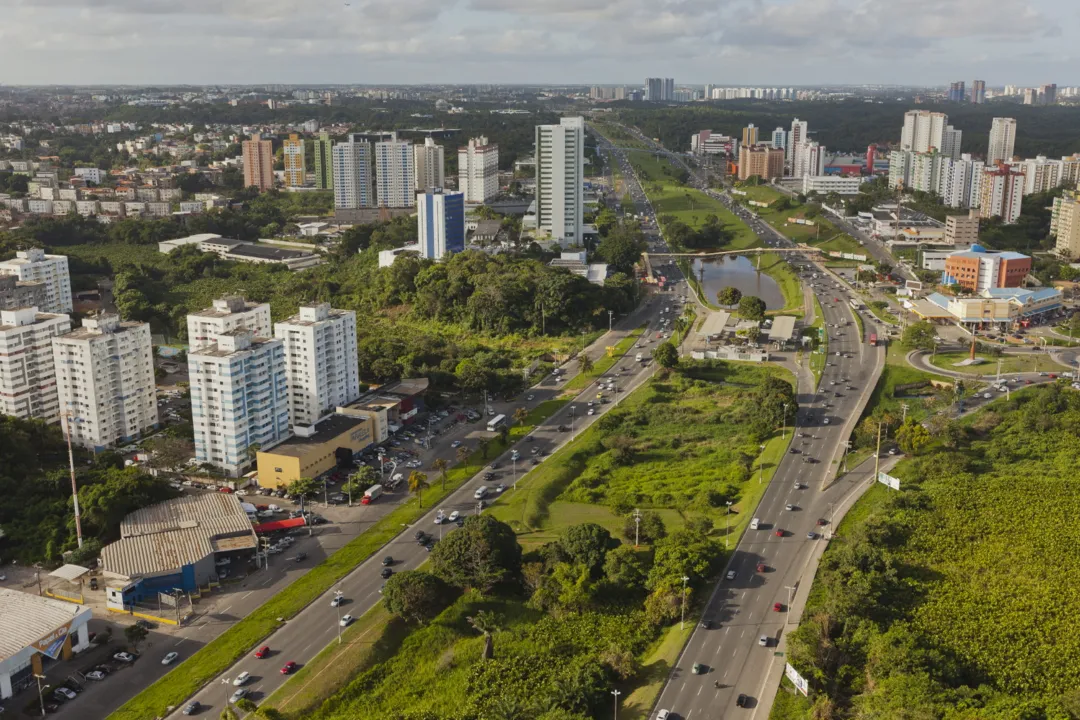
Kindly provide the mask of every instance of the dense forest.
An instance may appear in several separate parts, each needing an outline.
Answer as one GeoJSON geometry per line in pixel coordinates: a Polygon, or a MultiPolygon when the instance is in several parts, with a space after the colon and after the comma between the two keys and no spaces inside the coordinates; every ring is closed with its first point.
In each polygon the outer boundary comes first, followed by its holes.
{"type": "Polygon", "coordinates": [[[870,491],[824,555],[801,627],[789,638],[789,660],[811,682],[814,718],[947,718],[961,720],[1080,719],[1080,692],[1076,683],[1080,653],[1080,581],[1076,517],[1080,510],[1076,468],[1080,459],[1080,394],[1060,384],[1015,394],[962,421],[935,418],[917,456],[894,469],[902,487],[898,493],[879,486],[870,491]]]}
{"type": "Polygon", "coordinates": [[[618,111],[622,119],[640,128],[647,136],[657,138],[668,148],[689,151],[691,135],[704,129],[739,137],[743,128],[752,122],[766,139],[778,125],[788,131],[795,117],[808,122],[811,138],[834,152],[864,153],[869,144],[899,143],[905,111],[917,109],[947,113],[952,125],[963,131],[962,151],[985,156],[992,118],[996,116],[1014,117],[1017,121],[1016,154],[1030,158],[1040,154],[1054,158],[1080,151],[1080,106],[1057,106],[1047,107],[992,103],[983,105],[951,104],[918,105],[894,102],[868,102],[853,99],[843,102],[770,102],[747,100],[726,101],[672,108],[625,104],[618,111]]]}

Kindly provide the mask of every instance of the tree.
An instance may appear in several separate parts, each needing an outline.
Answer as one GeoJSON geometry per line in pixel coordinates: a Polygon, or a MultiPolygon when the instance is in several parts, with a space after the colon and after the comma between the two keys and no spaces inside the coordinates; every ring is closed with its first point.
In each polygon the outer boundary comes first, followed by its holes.
{"type": "Polygon", "coordinates": [[[735,287],[729,286],[723,288],[717,292],[717,299],[719,304],[723,306],[733,306],[738,304],[743,296],[741,291],[735,287]]]}
{"type": "Polygon", "coordinates": [[[219,715],[219,720],[238,720],[237,714],[233,708],[229,707],[224,707],[219,715]]]}
{"type": "Polygon", "coordinates": [[[449,466],[449,462],[443,458],[440,457],[435,459],[432,463],[432,469],[439,473],[441,478],[442,490],[446,490],[447,470],[449,466]]]}
{"type": "Polygon", "coordinates": [[[583,375],[589,373],[593,370],[594,364],[591,358],[583,352],[578,357],[578,362],[579,370],[583,375]]]}
{"type": "Polygon", "coordinates": [[[523,425],[528,416],[528,411],[524,408],[520,407],[515,409],[513,413],[513,419],[519,427],[523,425]]]}
{"type": "Polygon", "coordinates": [[[369,465],[362,465],[348,477],[348,481],[342,486],[342,492],[351,496],[361,494],[370,487],[378,482],[379,477],[377,471],[369,465]]]}
{"type": "Polygon", "coordinates": [[[159,435],[148,444],[151,451],[150,465],[158,470],[173,471],[185,467],[188,460],[194,455],[194,448],[191,442],[185,438],[181,438],[159,435]]]}
{"type": "Polygon", "coordinates": [[[414,470],[408,476],[408,487],[410,492],[418,497],[418,507],[422,508],[422,491],[430,487],[428,480],[428,476],[424,473],[414,470]]]}
{"type": "Polygon", "coordinates": [[[137,624],[128,626],[124,630],[124,635],[126,640],[131,647],[133,651],[137,652],[138,645],[148,637],[149,633],[145,626],[137,624]]]}
{"type": "Polygon", "coordinates": [[[930,350],[934,349],[937,336],[936,329],[933,324],[927,321],[920,321],[910,325],[904,330],[901,341],[904,346],[911,349],[930,350]]]}
{"type": "Polygon", "coordinates": [[[639,552],[629,545],[619,545],[607,553],[604,562],[603,572],[607,581],[630,591],[637,591],[643,588],[648,575],[649,565],[644,552],[639,552]]]}
{"type": "Polygon", "coordinates": [[[791,384],[779,378],[771,376],[765,379],[753,392],[753,399],[747,406],[748,418],[750,429],[757,438],[762,439],[768,436],[785,423],[787,418],[793,416],[799,410],[794,389],[791,384]]]}
{"type": "Polygon", "coordinates": [[[653,357],[657,364],[665,368],[672,368],[679,364],[679,357],[678,352],[672,342],[668,341],[657,346],[654,352],[653,357]]]}
{"type": "Polygon", "coordinates": [[[603,565],[607,552],[618,544],[612,537],[608,530],[595,523],[585,523],[571,526],[564,531],[559,541],[560,546],[572,562],[585,566],[593,576],[598,574],[603,565]]]}
{"type": "Polygon", "coordinates": [[[623,530],[623,535],[630,543],[639,542],[643,544],[653,544],[667,536],[666,527],[662,518],[657,512],[649,510],[640,513],[640,523],[636,522],[632,516],[626,518],[623,530]]]}
{"type": "Polygon", "coordinates": [[[489,611],[481,610],[473,616],[466,617],[466,620],[472,628],[483,635],[484,639],[484,647],[481,656],[481,660],[488,660],[493,659],[493,635],[499,628],[499,620],[495,614],[489,611]]]}
{"type": "Polygon", "coordinates": [[[468,516],[461,529],[451,533],[434,547],[431,553],[432,570],[435,575],[451,585],[461,588],[472,588],[485,592],[502,583],[518,580],[521,570],[521,548],[512,529],[488,514],[468,516]]]}
{"type": "Polygon", "coordinates": [[[240,699],[235,703],[236,709],[240,710],[246,713],[250,713],[255,711],[258,709],[256,704],[249,698],[245,697],[240,699]]]}
{"type": "MultiPolygon", "coordinates": [[[[469,447],[463,444],[456,449],[456,458],[459,464],[464,465],[466,464],[469,458],[471,451],[469,447]]],[[[486,458],[486,447],[482,441],[480,442],[481,448],[484,452],[482,453],[486,458]]]]}
{"type": "Polygon", "coordinates": [[[597,254],[616,271],[629,274],[633,273],[634,268],[646,246],[643,233],[636,223],[624,222],[611,229],[608,235],[602,239],[597,248],[597,254]]]}
{"type": "Polygon", "coordinates": [[[897,442],[902,451],[908,454],[914,455],[918,454],[933,440],[928,430],[919,423],[912,419],[907,419],[896,432],[896,436],[897,442]]]}
{"type": "Polygon", "coordinates": [[[384,605],[388,611],[408,621],[422,624],[435,617],[445,605],[448,598],[448,589],[443,581],[431,573],[417,570],[411,570],[394,574],[387,581],[382,593],[384,605]]]}
{"type": "Polygon", "coordinates": [[[743,296],[738,303],[738,313],[743,319],[760,321],[764,319],[766,310],[766,305],[761,299],[755,296],[743,296]]]}
{"type": "Polygon", "coordinates": [[[316,494],[322,486],[319,482],[312,478],[308,477],[301,477],[291,483],[287,487],[288,494],[300,497],[306,497],[316,494]]]}

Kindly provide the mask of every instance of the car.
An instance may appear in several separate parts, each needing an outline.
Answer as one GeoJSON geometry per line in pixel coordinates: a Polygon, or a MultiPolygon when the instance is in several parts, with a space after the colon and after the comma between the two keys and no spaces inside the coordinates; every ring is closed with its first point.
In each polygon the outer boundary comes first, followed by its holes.
{"type": "Polygon", "coordinates": [[[756,566],[756,571],[760,573],[762,573],[766,572],[767,568],[767,566],[763,563],[758,563],[756,566]]]}
{"type": "Polygon", "coordinates": [[[448,518],[449,522],[457,522],[460,517],[459,511],[455,510],[450,513],[448,518]]]}
{"type": "Polygon", "coordinates": [[[250,678],[250,672],[244,671],[239,674],[232,682],[232,686],[243,686],[250,678]]]}
{"type": "Polygon", "coordinates": [[[298,563],[303,561],[307,558],[307,554],[304,552],[299,552],[295,557],[295,562],[299,562],[298,563]]]}
{"type": "Polygon", "coordinates": [[[785,510],[790,512],[795,510],[795,506],[794,505],[789,503],[790,504],[786,504],[785,509],[785,510]]]}
{"type": "Polygon", "coordinates": [[[747,695],[740,693],[736,700],[736,706],[742,708],[748,707],[749,703],[749,699],[747,695]]]}
{"type": "Polygon", "coordinates": [[[535,400],[534,399],[534,395],[532,394],[530,394],[526,396],[526,400],[529,401],[535,400]]]}
{"type": "Polygon", "coordinates": [[[201,704],[197,701],[193,701],[185,706],[181,714],[189,716],[198,713],[201,709],[201,704]]]}
{"type": "Polygon", "coordinates": [[[785,531],[781,528],[776,528],[773,534],[777,537],[784,537],[785,531]]]}
{"type": "Polygon", "coordinates": [[[500,493],[504,492],[506,488],[505,484],[501,483],[500,483],[495,486],[495,489],[496,493],[500,493]]]}
{"type": "Polygon", "coordinates": [[[340,619],[338,624],[342,627],[347,627],[353,622],[354,618],[351,614],[344,614],[340,619]]]}
{"type": "Polygon", "coordinates": [[[713,625],[712,621],[708,620],[702,620],[701,623],[701,627],[704,629],[709,630],[707,629],[712,629],[713,625]]]}
{"type": "Polygon", "coordinates": [[[175,661],[178,657],[178,652],[169,652],[162,658],[161,665],[169,665],[175,661]]]}
{"type": "Polygon", "coordinates": [[[248,689],[241,687],[234,692],[230,698],[230,703],[235,703],[244,698],[248,693],[248,689]]]}
{"type": "Polygon", "coordinates": [[[393,572],[392,568],[388,567],[383,567],[383,568],[380,574],[382,578],[386,579],[392,576],[393,572]]]}
{"type": "Polygon", "coordinates": [[[897,448],[890,448],[887,453],[891,456],[895,456],[898,452],[897,448]]]}
{"type": "Polygon", "coordinates": [[[670,715],[670,711],[665,709],[660,709],[657,713],[656,720],[669,720],[670,715]]]}
{"type": "Polygon", "coordinates": [[[828,418],[824,418],[823,423],[825,425],[829,425],[830,423],[830,419],[828,418]]]}
{"type": "Polygon", "coordinates": [[[793,485],[795,490],[800,490],[803,488],[802,484],[798,481],[794,481],[793,485]]]}
{"type": "Polygon", "coordinates": [[[445,515],[443,511],[439,510],[436,514],[434,521],[435,524],[442,524],[445,519],[445,515]]]}
{"type": "Polygon", "coordinates": [[[818,534],[814,531],[808,531],[807,534],[807,539],[811,540],[815,540],[818,534]]]}
{"type": "Polygon", "coordinates": [[[451,443],[451,448],[455,449],[459,447],[463,444],[461,440],[456,440],[451,443]]]}
{"type": "Polygon", "coordinates": [[[85,677],[90,680],[98,681],[102,681],[106,678],[106,674],[99,670],[94,670],[87,672],[85,677]]]}
{"type": "Polygon", "coordinates": [[[765,647],[769,647],[769,636],[761,635],[758,642],[760,646],[765,647]]]}
{"type": "Polygon", "coordinates": [[[262,659],[268,657],[271,651],[269,646],[262,646],[254,655],[255,658],[262,659]]]}
{"type": "Polygon", "coordinates": [[[60,702],[76,699],[77,696],[75,692],[65,687],[59,687],[53,690],[53,697],[60,702]]]}
{"type": "Polygon", "coordinates": [[[789,453],[792,454],[799,454],[800,450],[797,448],[793,447],[789,449],[789,453]]]}
{"type": "Polygon", "coordinates": [[[330,603],[331,607],[338,607],[342,604],[343,600],[342,596],[336,595],[332,598],[330,603]]]}
{"type": "Polygon", "coordinates": [[[773,611],[776,612],[782,612],[783,610],[783,604],[779,602],[775,602],[773,606],[773,611]]]}
{"type": "Polygon", "coordinates": [[[692,667],[692,673],[696,675],[704,674],[707,670],[707,668],[704,664],[700,663],[694,663],[692,667]]]}
{"type": "Polygon", "coordinates": [[[115,661],[126,663],[131,663],[135,661],[135,656],[127,652],[122,651],[116,653],[112,656],[115,661]]]}
{"type": "Polygon", "coordinates": [[[280,669],[280,674],[285,675],[290,674],[296,670],[298,666],[296,662],[289,661],[280,669]]]}
{"type": "Polygon", "coordinates": [[[595,415],[595,409],[593,408],[589,408],[587,413],[590,417],[591,416],[595,415]]]}

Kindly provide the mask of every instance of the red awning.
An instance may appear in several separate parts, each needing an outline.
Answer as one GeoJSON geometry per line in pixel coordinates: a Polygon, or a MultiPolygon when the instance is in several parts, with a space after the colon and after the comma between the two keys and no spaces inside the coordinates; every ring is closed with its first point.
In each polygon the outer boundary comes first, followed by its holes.
{"type": "Polygon", "coordinates": [[[305,519],[302,517],[272,521],[255,525],[253,530],[258,534],[267,533],[305,526],[305,519]]]}

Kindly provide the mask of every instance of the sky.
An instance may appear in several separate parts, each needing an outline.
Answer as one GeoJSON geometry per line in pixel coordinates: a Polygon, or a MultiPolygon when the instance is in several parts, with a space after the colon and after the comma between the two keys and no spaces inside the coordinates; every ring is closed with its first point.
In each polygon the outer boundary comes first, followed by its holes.
{"type": "Polygon", "coordinates": [[[0,84],[340,84],[503,83],[640,85],[646,76],[675,77],[676,83],[734,85],[894,84],[939,86],[955,80],[984,79],[988,85],[1079,84],[1080,45],[1063,36],[1062,28],[1080,28],[1080,4],[1074,0],[0,0],[0,84]]]}

